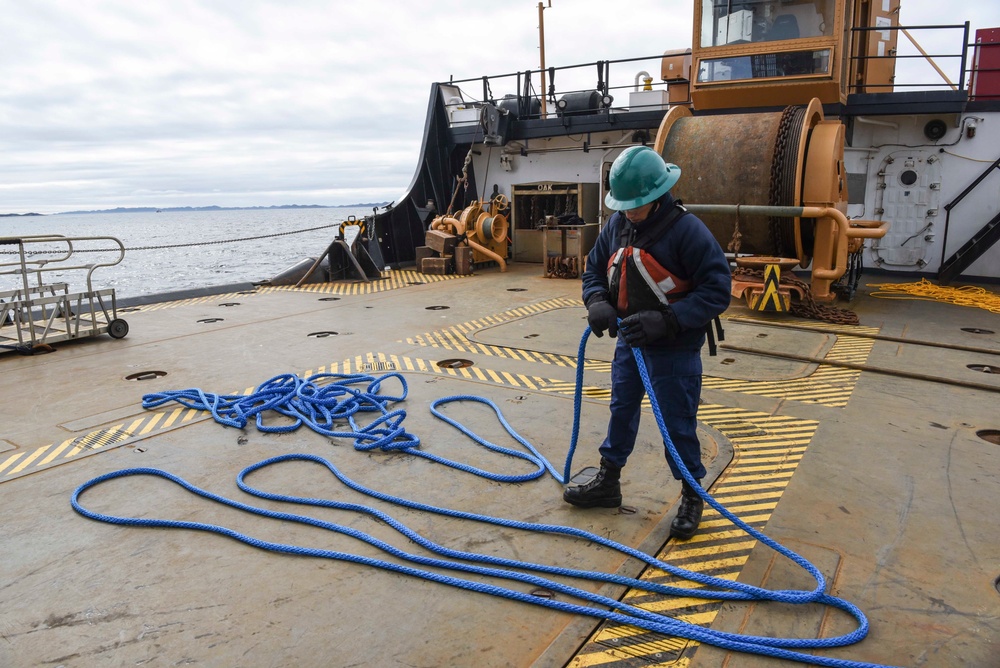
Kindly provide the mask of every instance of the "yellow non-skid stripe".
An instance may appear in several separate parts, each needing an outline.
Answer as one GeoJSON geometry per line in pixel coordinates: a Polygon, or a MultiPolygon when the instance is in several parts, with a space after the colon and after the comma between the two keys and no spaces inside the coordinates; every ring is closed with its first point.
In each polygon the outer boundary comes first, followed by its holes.
{"type": "Polygon", "coordinates": [[[257,295],[281,292],[300,292],[349,296],[373,294],[406,287],[412,283],[431,283],[463,278],[458,275],[429,275],[411,270],[397,270],[384,273],[382,278],[366,283],[328,283],[308,284],[297,288],[293,286],[261,286],[252,291],[233,292],[130,307],[119,310],[125,312],[147,312],[206,303],[236,301],[257,295]]]}
{"type": "Polygon", "coordinates": [[[10,466],[18,459],[23,456],[24,453],[17,453],[7,458],[0,466],[0,472],[4,471],[10,466]]]}
{"type": "Polygon", "coordinates": [[[51,462],[69,446],[75,439],[71,438],[64,441],[47,455],[46,457],[39,462],[38,466],[43,466],[51,462]]]}
{"type": "MultiPolygon", "coordinates": [[[[734,445],[734,460],[714,484],[711,491],[728,509],[752,526],[764,527],[807,447],[774,431],[800,430],[810,440],[818,425],[815,421],[781,417],[720,406],[703,406],[698,417],[727,436],[734,445]]],[[[626,625],[606,622],[595,633],[569,665],[578,668],[589,666],[633,666],[635,661],[673,668],[688,666],[698,642],[674,637],[666,645],[662,636],[631,627],[626,638],[619,630],[626,625]]],[[[657,559],[699,572],[712,571],[714,576],[735,580],[758,542],[709,507],[700,525],[700,532],[690,541],[676,543],[671,540],[657,559]]],[[[644,609],[701,625],[711,624],[723,602],[691,597],[665,597],[638,589],[626,592],[624,599],[644,609]]],[[[640,579],[700,590],[701,585],[678,579],[658,569],[648,567],[640,579]]]]}
{"type": "Polygon", "coordinates": [[[42,455],[50,446],[44,446],[37,449],[31,454],[20,462],[17,466],[10,471],[7,475],[14,475],[20,472],[32,463],[36,459],[42,455]]]}
{"type": "MultiPolygon", "coordinates": [[[[857,370],[846,374],[820,367],[807,377],[775,381],[734,380],[707,376],[703,378],[703,388],[728,391],[839,408],[846,407],[860,374],[857,370]]],[[[582,305],[578,300],[552,300],[529,306],[512,309],[493,318],[467,322],[405,340],[408,344],[441,347],[458,352],[475,353],[520,360],[519,355],[527,357],[524,350],[483,345],[470,340],[469,335],[482,328],[555,308],[576,307],[582,305]]],[[[875,341],[840,333],[826,356],[830,360],[865,362],[875,341]]],[[[531,358],[544,363],[576,368],[576,357],[546,354],[531,358]]],[[[610,369],[610,362],[585,361],[585,369],[605,371],[610,369]]],[[[877,329],[857,327],[858,332],[878,331],[877,329]]]]}

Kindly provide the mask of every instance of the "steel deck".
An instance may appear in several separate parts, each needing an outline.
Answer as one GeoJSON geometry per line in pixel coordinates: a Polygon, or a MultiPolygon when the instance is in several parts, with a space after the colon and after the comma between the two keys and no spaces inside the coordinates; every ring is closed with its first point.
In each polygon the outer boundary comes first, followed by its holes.
{"type": "MultiPolygon", "coordinates": [[[[810,587],[806,576],[710,511],[692,542],[665,541],[680,486],[669,478],[651,413],[644,417],[637,449],[623,475],[625,509],[580,511],[561,502],[561,486],[550,478],[517,485],[493,483],[402,453],[364,453],[304,429],[283,435],[222,427],[200,412],[176,407],[142,410],[142,393],[192,387],[220,393],[244,392],[280,373],[403,371],[409,383],[406,425],[429,451],[492,470],[523,473],[524,465],[482,450],[428,413],[433,399],[459,394],[485,395],[499,404],[509,422],[560,468],[569,443],[576,350],[586,322],[577,281],[541,278],[541,265],[514,264],[506,274],[490,268],[466,278],[432,277],[399,270],[372,284],[327,284],[148,305],[126,313],[132,331],[123,341],[102,337],[60,344],[52,354],[0,357],[5,388],[0,413],[0,553],[5,573],[0,621],[0,666],[170,665],[589,666],[774,666],[776,662],[486,596],[353,564],[261,552],[216,535],[182,531],[113,527],[81,518],[68,503],[78,484],[112,470],[139,466],[163,468],[217,493],[286,511],[280,504],[252,500],[235,487],[235,476],[245,465],[293,451],[323,455],[368,487],[425,502],[523,520],[577,526],[665,556],[670,563],[772,588],[810,587]]],[[[935,303],[873,299],[866,284],[851,306],[862,319],[858,328],[807,323],[808,331],[746,321],[750,313],[736,302],[726,314],[726,344],[923,373],[998,388],[995,392],[725,350],[706,360],[700,431],[715,496],[745,519],[818,564],[837,594],[861,606],[872,622],[865,641],[823,655],[906,666],[995,666],[1000,630],[1000,528],[992,517],[1000,499],[1000,453],[995,436],[1000,379],[967,367],[998,364],[1000,320],[986,310],[935,303]],[[982,354],[842,334],[844,330],[982,347],[982,354]]],[[[129,477],[88,493],[84,501],[101,512],[219,523],[258,537],[377,556],[373,549],[350,539],[213,507],[159,480],[129,477]]],[[[442,518],[376,501],[382,510],[448,547],[662,580],[665,576],[597,545],[442,518]]],[[[850,631],[845,617],[813,606],[741,605],[658,597],[590,584],[586,587],[711,628],[751,633],[812,636],[850,631]]],[[[606,426],[611,344],[605,337],[588,345],[580,448],[573,469],[596,464],[596,447],[606,426]]],[[[298,461],[256,474],[261,487],[296,494],[369,502],[314,466],[298,461]]],[[[309,513],[363,530],[405,549],[414,547],[379,522],[341,511],[310,508],[309,513]]],[[[510,447],[491,412],[464,404],[445,411],[488,439],[510,447]]]]}

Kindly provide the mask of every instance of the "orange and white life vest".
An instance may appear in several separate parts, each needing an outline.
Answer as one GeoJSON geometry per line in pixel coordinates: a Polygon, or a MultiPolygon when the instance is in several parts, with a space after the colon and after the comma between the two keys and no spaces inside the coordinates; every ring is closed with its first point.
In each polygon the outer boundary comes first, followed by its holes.
{"type": "Polygon", "coordinates": [[[690,281],[682,279],[665,268],[650,254],[643,249],[633,246],[620,248],[609,258],[608,271],[609,296],[622,318],[642,310],[657,310],[662,306],[667,306],[686,295],[691,287],[690,281]]]}
{"type": "Polygon", "coordinates": [[[655,228],[644,230],[629,244],[630,231],[628,222],[623,222],[620,239],[621,247],[609,258],[607,273],[610,300],[616,307],[622,318],[642,310],[657,310],[670,304],[685,296],[691,290],[691,282],[681,278],[664,267],[642,247],[656,242],[686,210],[678,201],[675,206],[655,228]]]}

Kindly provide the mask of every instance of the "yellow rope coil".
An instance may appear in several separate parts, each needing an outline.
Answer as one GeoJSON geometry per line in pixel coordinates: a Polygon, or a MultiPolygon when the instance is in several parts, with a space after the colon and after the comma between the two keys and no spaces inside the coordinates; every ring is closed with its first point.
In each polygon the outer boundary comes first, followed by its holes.
{"type": "Polygon", "coordinates": [[[925,279],[912,283],[894,283],[872,284],[878,290],[872,293],[873,297],[892,299],[902,299],[946,302],[958,305],[984,309],[994,313],[1000,313],[1000,295],[979,287],[971,286],[950,287],[937,285],[925,279]]]}

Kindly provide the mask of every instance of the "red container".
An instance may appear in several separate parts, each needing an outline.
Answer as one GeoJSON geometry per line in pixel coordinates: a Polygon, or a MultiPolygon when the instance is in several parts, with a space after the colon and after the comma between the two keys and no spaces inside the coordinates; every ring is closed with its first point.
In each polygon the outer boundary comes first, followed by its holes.
{"type": "Polygon", "coordinates": [[[976,31],[975,46],[970,67],[971,72],[970,81],[970,100],[1000,100],[1000,27],[991,29],[980,29],[976,31]]]}

